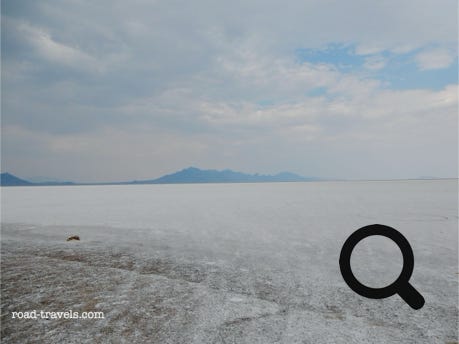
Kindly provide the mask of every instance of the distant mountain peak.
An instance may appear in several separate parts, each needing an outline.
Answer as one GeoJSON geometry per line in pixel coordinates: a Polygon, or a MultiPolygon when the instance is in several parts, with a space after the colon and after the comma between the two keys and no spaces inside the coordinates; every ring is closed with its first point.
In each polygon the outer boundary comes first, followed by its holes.
{"type": "Polygon", "coordinates": [[[274,175],[249,174],[234,171],[230,169],[218,170],[209,169],[205,170],[194,167],[189,167],[174,173],[165,175],[157,179],[145,181],[137,181],[136,183],[160,184],[167,183],[245,183],[250,182],[254,183],[259,182],[284,182],[303,181],[318,180],[315,178],[306,178],[290,172],[284,172],[274,175]]]}
{"type": "Polygon", "coordinates": [[[48,185],[46,186],[57,185],[74,185],[76,184],[72,182],[62,181],[51,181],[33,182],[17,177],[7,172],[3,173],[1,173],[0,184],[0,186],[32,186],[39,185],[43,186],[48,185]]]}
{"type": "MultiPolygon", "coordinates": [[[[126,182],[108,183],[91,183],[94,184],[148,184],[171,184],[194,183],[249,183],[272,182],[289,182],[310,181],[319,180],[316,178],[308,178],[289,172],[281,172],[274,175],[250,174],[234,171],[230,169],[220,170],[215,170],[209,169],[205,170],[190,166],[174,173],[168,174],[156,179],[148,180],[138,180],[126,182]]],[[[50,181],[44,182],[31,182],[17,177],[7,172],[1,174],[1,186],[22,186],[45,185],[79,185],[71,182],[50,181]]]]}
{"type": "Polygon", "coordinates": [[[17,177],[7,172],[0,174],[0,185],[3,186],[24,186],[33,185],[33,183],[17,177]]]}

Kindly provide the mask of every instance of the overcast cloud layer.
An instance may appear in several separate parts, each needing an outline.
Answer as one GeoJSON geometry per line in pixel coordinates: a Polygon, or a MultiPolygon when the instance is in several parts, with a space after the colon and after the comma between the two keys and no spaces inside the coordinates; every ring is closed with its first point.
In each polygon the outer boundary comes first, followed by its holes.
{"type": "Polygon", "coordinates": [[[24,177],[44,176],[79,181],[99,181],[153,178],[191,165],[206,168],[230,168],[247,172],[274,173],[287,170],[307,176],[330,178],[409,178],[422,176],[455,177],[457,173],[457,4],[455,0],[385,1],[262,1],[99,1],[65,0],[21,1],[2,1],[2,170],[24,177]]]}

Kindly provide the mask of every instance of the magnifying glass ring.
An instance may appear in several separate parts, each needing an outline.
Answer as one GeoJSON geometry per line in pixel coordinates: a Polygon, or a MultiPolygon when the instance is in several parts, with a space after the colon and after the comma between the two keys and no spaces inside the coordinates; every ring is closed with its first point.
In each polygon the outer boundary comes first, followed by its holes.
{"type": "Polygon", "coordinates": [[[414,268],[414,257],[412,249],[406,238],[394,228],[388,226],[377,224],[373,224],[361,228],[356,231],[347,239],[342,248],[339,262],[342,275],[345,281],[353,291],[361,295],[370,298],[377,299],[389,297],[395,294],[406,285],[408,284],[414,268]],[[353,249],[361,240],[374,235],[378,235],[387,237],[394,241],[399,247],[403,256],[403,268],[398,278],[391,284],[382,288],[372,288],[364,285],[357,280],[353,273],[350,265],[350,261],[353,249]]]}

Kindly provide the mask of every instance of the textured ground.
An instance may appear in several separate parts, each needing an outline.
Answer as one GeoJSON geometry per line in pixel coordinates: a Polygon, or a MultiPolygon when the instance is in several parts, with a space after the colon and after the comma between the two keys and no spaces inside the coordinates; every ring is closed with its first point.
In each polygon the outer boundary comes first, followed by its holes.
{"type": "MultiPolygon", "coordinates": [[[[457,181],[414,182],[314,183],[181,186],[126,187],[10,188],[2,190],[1,283],[2,342],[9,343],[349,343],[457,343],[458,301],[457,228],[457,181]],[[397,296],[382,300],[372,300],[361,297],[347,287],[339,272],[338,257],[343,242],[356,228],[372,223],[383,223],[399,229],[412,244],[415,256],[415,269],[411,282],[425,297],[427,303],[421,310],[413,311],[397,296]],[[105,319],[20,320],[11,318],[11,312],[35,310],[51,311],[104,311],[105,319]],[[79,242],[65,242],[66,236],[77,234],[83,239],[79,242]]],[[[388,239],[359,245],[352,262],[357,274],[370,284],[384,284],[400,271],[400,255],[388,239]]]]}

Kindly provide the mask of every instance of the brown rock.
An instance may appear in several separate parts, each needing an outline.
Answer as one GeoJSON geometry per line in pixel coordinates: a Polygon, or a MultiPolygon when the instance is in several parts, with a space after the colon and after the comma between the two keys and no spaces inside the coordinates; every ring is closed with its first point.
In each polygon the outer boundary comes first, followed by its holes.
{"type": "Polygon", "coordinates": [[[67,241],[75,240],[78,240],[79,242],[80,238],[78,235],[74,235],[69,237],[68,236],[67,241]]]}

